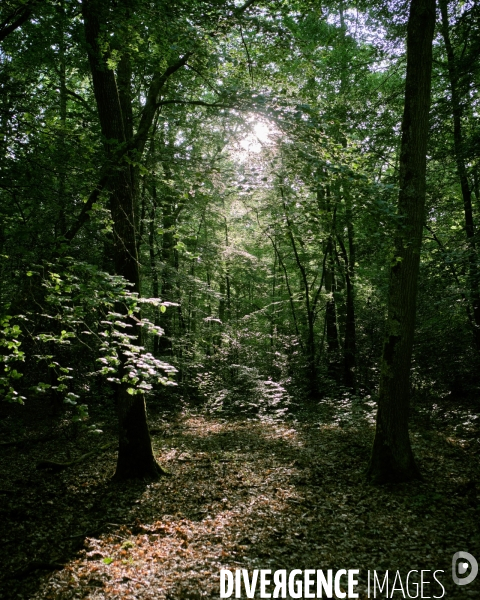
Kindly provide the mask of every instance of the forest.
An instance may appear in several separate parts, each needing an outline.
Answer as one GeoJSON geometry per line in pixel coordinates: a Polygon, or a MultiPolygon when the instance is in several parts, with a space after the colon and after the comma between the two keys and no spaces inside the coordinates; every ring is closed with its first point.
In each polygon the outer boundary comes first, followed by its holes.
{"type": "Polygon", "coordinates": [[[480,436],[480,6],[476,0],[68,0],[2,0],[0,12],[0,599],[66,599],[335,598],[480,598],[480,436]]]}

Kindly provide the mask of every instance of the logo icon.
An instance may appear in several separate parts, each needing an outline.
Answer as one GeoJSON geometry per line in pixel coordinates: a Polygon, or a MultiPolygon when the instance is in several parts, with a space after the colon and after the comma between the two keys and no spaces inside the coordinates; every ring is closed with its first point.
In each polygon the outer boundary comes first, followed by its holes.
{"type": "Polygon", "coordinates": [[[478,573],[478,564],[476,559],[469,552],[458,551],[453,555],[452,562],[452,577],[454,582],[458,585],[466,585],[474,581],[478,573]],[[470,566],[471,569],[469,574],[464,577],[459,577],[467,572],[470,566]]]}

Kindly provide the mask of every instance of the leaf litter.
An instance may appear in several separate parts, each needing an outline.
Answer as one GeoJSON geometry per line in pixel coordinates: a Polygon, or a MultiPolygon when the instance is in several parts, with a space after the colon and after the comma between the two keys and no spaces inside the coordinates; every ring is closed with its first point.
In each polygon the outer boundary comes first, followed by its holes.
{"type": "MultiPolygon", "coordinates": [[[[441,578],[448,599],[480,598],[479,579],[465,590],[451,583],[451,555],[463,549],[480,558],[480,513],[478,496],[480,484],[478,419],[466,419],[464,413],[455,421],[445,416],[426,427],[422,421],[412,424],[412,444],[426,481],[386,486],[371,486],[364,477],[374,433],[369,412],[339,411],[339,404],[324,402],[322,410],[284,419],[229,419],[185,410],[180,416],[163,415],[152,421],[155,456],[172,475],[154,482],[112,483],[115,447],[57,474],[35,471],[36,460],[83,453],[92,446],[91,437],[72,442],[47,439],[38,445],[2,448],[0,458],[2,484],[0,492],[1,569],[0,598],[63,599],[176,599],[219,598],[219,569],[334,569],[360,569],[359,598],[366,598],[367,570],[400,572],[404,578],[410,570],[445,570],[441,578]]],[[[113,433],[106,428],[101,443],[115,439],[113,433]]]]}

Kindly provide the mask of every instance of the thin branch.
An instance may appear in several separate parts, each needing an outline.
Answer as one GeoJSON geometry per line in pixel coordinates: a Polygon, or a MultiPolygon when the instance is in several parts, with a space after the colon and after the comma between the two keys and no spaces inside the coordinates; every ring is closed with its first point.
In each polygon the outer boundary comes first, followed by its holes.
{"type": "Polygon", "coordinates": [[[71,242],[81,228],[90,217],[90,212],[92,209],[94,204],[98,199],[101,193],[106,187],[109,179],[109,175],[104,175],[90,195],[88,199],[84,204],[78,216],[75,221],[63,237],[67,242],[71,242]]]}
{"type": "Polygon", "coordinates": [[[189,63],[186,63],[185,66],[186,68],[191,70],[199,76],[206,84],[206,85],[218,95],[220,96],[221,95],[221,91],[214,86],[207,78],[204,74],[195,67],[189,63]]]}
{"type": "Polygon", "coordinates": [[[197,100],[188,100],[172,99],[170,100],[162,100],[157,103],[157,107],[167,105],[189,105],[209,107],[231,109],[235,109],[239,110],[238,107],[231,105],[220,103],[211,103],[203,101],[197,100]]]}
{"type": "Polygon", "coordinates": [[[242,42],[246,52],[248,68],[250,76],[252,83],[252,85],[254,85],[254,81],[252,63],[249,51],[243,35],[243,30],[241,26],[240,27],[240,31],[242,42]]]}
{"type": "Polygon", "coordinates": [[[271,235],[270,235],[267,230],[266,235],[270,240],[277,256],[280,264],[284,272],[286,286],[288,291],[290,304],[296,333],[302,349],[304,348],[302,337],[300,335],[297,320],[293,297],[288,277],[288,273],[286,267],[275,242],[271,235]]]}
{"type": "Polygon", "coordinates": [[[186,64],[193,52],[189,51],[177,61],[171,65],[162,73],[156,73],[153,78],[148,91],[145,105],[143,109],[137,132],[132,141],[131,147],[136,150],[139,154],[142,154],[147,140],[149,131],[155,115],[158,105],[158,99],[160,92],[168,79],[173,74],[186,64]]]}
{"type": "Polygon", "coordinates": [[[324,283],[325,268],[327,256],[329,254],[325,252],[322,265],[322,274],[319,286],[318,285],[317,291],[313,299],[312,304],[312,311],[314,311],[315,313],[317,303],[319,299],[322,287],[324,283]]]}
{"type": "Polygon", "coordinates": [[[89,104],[84,98],[74,91],[67,88],[66,90],[65,90],[67,94],[71,96],[80,102],[89,113],[93,113],[94,112],[92,108],[89,104]]]}

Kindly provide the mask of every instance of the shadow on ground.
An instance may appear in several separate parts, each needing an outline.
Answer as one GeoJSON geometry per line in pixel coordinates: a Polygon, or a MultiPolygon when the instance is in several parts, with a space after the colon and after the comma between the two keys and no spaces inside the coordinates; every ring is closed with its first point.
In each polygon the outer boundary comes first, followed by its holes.
{"type": "MultiPolygon", "coordinates": [[[[369,569],[382,576],[399,571],[403,581],[410,570],[445,571],[437,574],[448,598],[480,597],[478,580],[466,591],[451,583],[451,557],[457,550],[466,550],[480,558],[479,514],[476,481],[480,481],[475,436],[457,438],[441,431],[413,432],[413,444],[427,481],[378,488],[367,484],[364,477],[374,431],[365,417],[326,418],[323,410],[299,421],[238,420],[187,414],[174,422],[155,423],[154,449],[172,475],[159,481],[120,485],[109,482],[114,463],[114,452],[102,454],[90,464],[78,465],[54,476],[34,471],[35,456],[56,448],[10,450],[10,460],[2,450],[1,472],[10,479],[15,468],[20,476],[13,479],[14,494],[4,496],[2,529],[3,597],[46,598],[167,598],[178,600],[219,596],[219,569],[360,569],[360,597],[364,599],[369,569]],[[35,570],[35,561],[63,565],[55,571],[35,570]]],[[[441,597],[442,589],[431,577],[423,595],[441,597]]],[[[403,597],[398,590],[392,598],[403,597]]]]}

